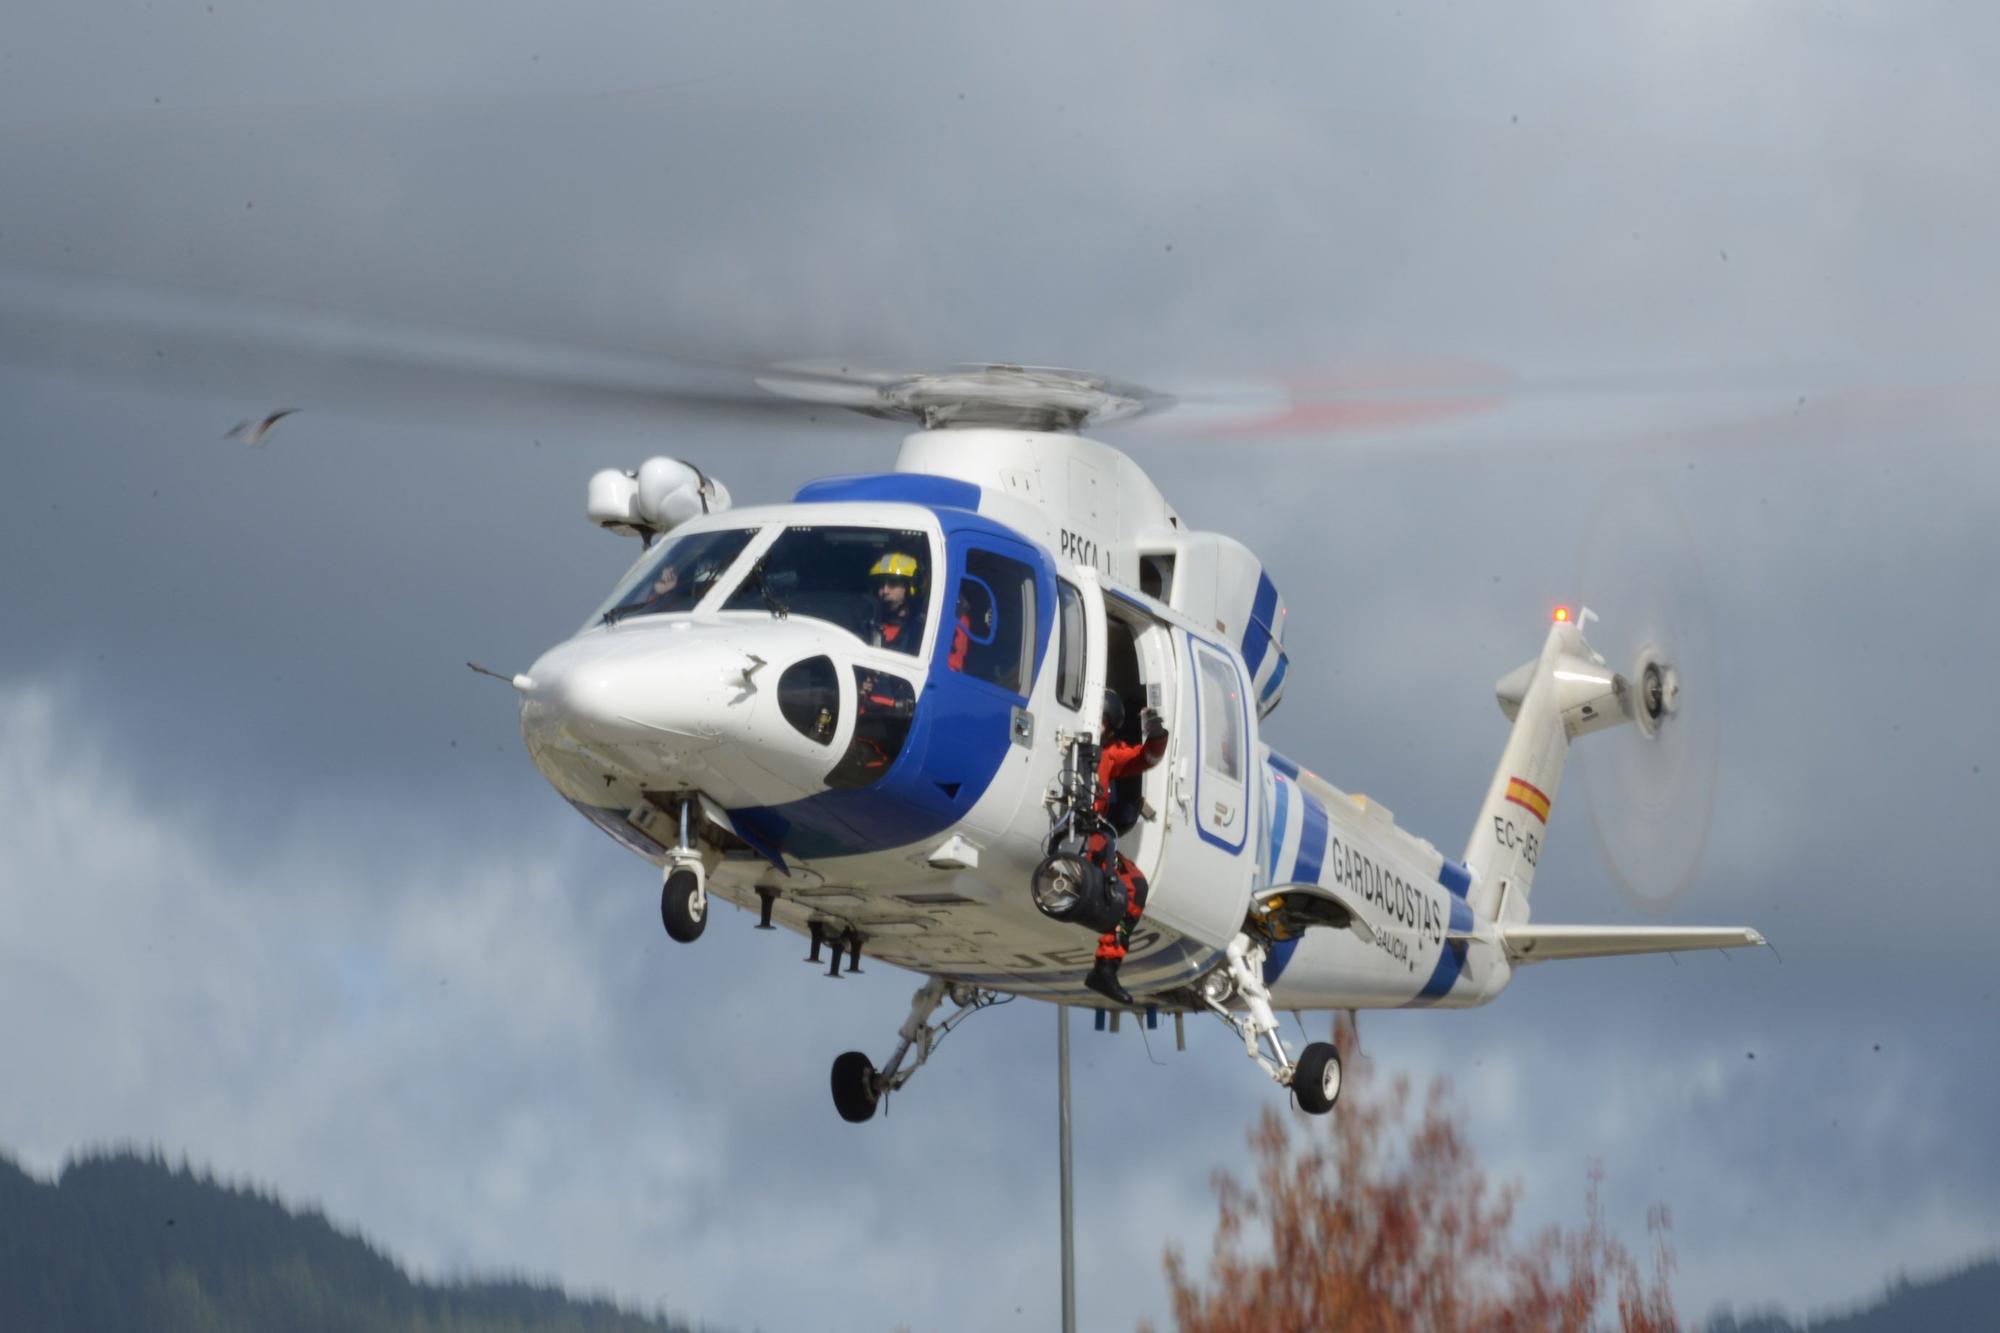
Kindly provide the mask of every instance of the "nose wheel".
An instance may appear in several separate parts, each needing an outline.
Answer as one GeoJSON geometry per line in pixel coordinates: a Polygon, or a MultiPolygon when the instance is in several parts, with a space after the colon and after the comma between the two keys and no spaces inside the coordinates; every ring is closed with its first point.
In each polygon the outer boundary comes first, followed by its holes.
{"type": "Polygon", "coordinates": [[[663,925],[670,938],[680,943],[691,943],[702,934],[708,917],[704,862],[691,837],[691,824],[695,802],[685,797],[678,806],[678,843],[668,854],[660,907],[663,925]]]}
{"type": "Polygon", "coordinates": [[[703,933],[708,917],[708,903],[699,867],[682,866],[670,869],[665,878],[661,898],[661,916],[666,933],[676,942],[687,943],[694,941],[703,933]]]}

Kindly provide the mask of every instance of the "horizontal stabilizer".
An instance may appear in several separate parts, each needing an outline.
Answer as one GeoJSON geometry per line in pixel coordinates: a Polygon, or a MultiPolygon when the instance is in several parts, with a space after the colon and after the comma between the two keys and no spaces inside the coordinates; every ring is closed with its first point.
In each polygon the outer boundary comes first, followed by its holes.
{"type": "Polygon", "coordinates": [[[1516,963],[1568,959],[1762,946],[1767,942],[1758,931],[1748,928],[1695,928],[1660,926],[1522,925],[1503,927],[1502,938],[1509,958],[1516,963]]]}

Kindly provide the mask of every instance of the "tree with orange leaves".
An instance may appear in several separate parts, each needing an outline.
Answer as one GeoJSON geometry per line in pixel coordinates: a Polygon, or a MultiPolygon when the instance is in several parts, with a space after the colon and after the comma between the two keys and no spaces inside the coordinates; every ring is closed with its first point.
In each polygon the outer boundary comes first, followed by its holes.
{"type": "Polygon", "coordinates": [[[1672,1264],[1666,1212],[1656,1205],[1649,1219],[1656,1260],[1649,1282],[1628,1250],[1604,1229],[1599,1200],[1601,1168],[1590,1168],[1585,1225],[1573,1233],[1552,1228],[1522,1245],[1512,1234],[1515,1187],[1493,1190],[1458,1127],[1443,1080],[1433,1084],[1413,1125],[1408,1080],[1399,1076],[1381,1093],[1372,1085],[1351,1022],[1342,1019],[1334,1030],[1348,1080],[1325,1139],[1297,1134],[1277,1112],[1266,1109],[1248,1136],[1256,1171],[1254,1186],[1219,1171],[1215,1180],[1220,1216],[1205,1282],[1194,1275],[1176,1249],[1164,1259],[1179,1333],[1286,1333],[1491,1330],[1497,1333],[1577,1333],[1609,1326],[1631,1333],[1658,1333],[1679,1328],[1668,1285],[1672,1264]]]}

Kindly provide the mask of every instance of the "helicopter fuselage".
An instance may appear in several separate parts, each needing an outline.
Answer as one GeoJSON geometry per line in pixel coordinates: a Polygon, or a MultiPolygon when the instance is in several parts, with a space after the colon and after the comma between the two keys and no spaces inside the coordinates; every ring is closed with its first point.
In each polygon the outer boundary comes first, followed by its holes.
{"type": "Polygon", "coordinates": [[[1276,932],[1262,972],[1281,1008],[1480,1002],[1506,983],[1504,958],[1476,967],[1467,874],[1362,799],[1349,798],[1275,752],[1258,735],[1286,682],[1282,602],[1253,555],[1233,539],[1187,529],[1141,471],[1118,451],[1072,434],[963,429],[912,436],[893,473],[815,481],[790,504],[714,512],[677,526],[637,561],[599,614],[521,679],[523,732],[538,768],[569,802],[634,853],[666,866],[692,806],[709,892],[792,929],[862,946],[871,957],[953,982],[1062,1001],[1082,1001],[1094,938],[1037,912],[1027,886],[1046,850],[1068,741],[1096,735],[1104,690],[1161,715],[1171,733],[1167,760],[1117,794],[1138,816],[1119,844],[1153,886],[1123,972],[1132,991],[1169,1007],[1186,1007],[1184,988],[1217,968],[1260,893],[1280,884],[1326,885],[1367,905],[1372,931],[1276,932]],[[895,556],[919,571],[894,609],[869,584],[895,556]]]}

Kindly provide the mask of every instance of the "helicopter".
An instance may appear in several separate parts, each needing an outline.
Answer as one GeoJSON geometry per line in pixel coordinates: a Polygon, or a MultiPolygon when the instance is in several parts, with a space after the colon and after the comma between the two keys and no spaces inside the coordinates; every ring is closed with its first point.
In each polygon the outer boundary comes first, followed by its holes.
{"type": "Polygon", "coordinates": [[[513,677],[527,751],[545,780],[589,821],[659,871],[662,927],[684,945],[702,936],[717,899],[809,940],[807,961],[857,974],[864,957],[922,977],[886,1062],[849,1050],[831,1063],[831,1096],[842,1119],[863,1123],[926,1062],[938,1039],[975,1012],[1016,997],[1173,1019],[1206,1012],[1231,1028],[1256,1066],[1314,1115],[1331,1111],[1341,1090],[1341,1056],[1328,1041],[1287,1048],[1275,1016],[1282,1011],[1481,1006],[1501,994],[1516,968],[1539,961],[1764,945],[1756,929],[1546,924],[1531,921],[1531,890],[1571,741],[1627,725],[1654,742],[1683,725],[1680,665],[1651,644],[1621,671],[1589,646],[1590,609],[1557,608],[1536,654],[1498,679],[1495,698],[1512,727],[1462,852],[1454,857],[1272,746],[1272,721],[1288,682],[1284,600],[1251,548],[1228,535],[1191,529],[1134,459],[1084,430],[1159,409],[1162,397],[1097,375],[1010,365],[870,376],[792,366],[758,379],[767,393],[917,422],[888,471],[810,480],[785,504],[734,507],[727,486],[690,462],[661,456],[590,478],[585,512],[601,529],[641,540],[643,551],[579,630],[513,677]],[[1100,851],[1109,842],[1152,886],[1122,967],[1129,1007],[1084,988],[1092,939],[1125,905],[1100,851]],[[1150,715],[1166,732],[1164,763],[1098,790],[1107,700],[1132,721],[1150,715]],[[872,573],[894,569],[910,606],[887,637],[872,573]],[[1098,814],[1115,795],[1123,826],[1098,814]]]}

